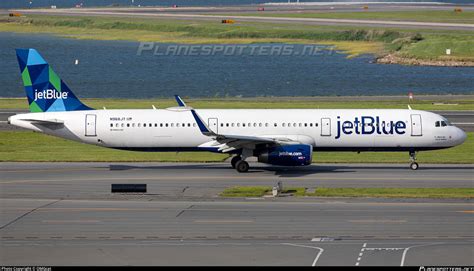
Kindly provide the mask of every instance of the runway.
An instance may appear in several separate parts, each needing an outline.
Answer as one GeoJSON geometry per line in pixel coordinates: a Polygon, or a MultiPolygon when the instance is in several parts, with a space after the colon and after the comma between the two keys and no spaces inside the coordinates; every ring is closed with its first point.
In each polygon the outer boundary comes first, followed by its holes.
{"type": "Polygon", "coordinates": [[[472,187],[474,180],[472,165],[426,165],[415,173],[404,166],[372,165],[317,165],[299,171],[260,166],[247,174],[238,174],[226,164],[148,163],[0,163],[0,265],[66,265],[73,264],[104,265],[356,265],[472,265],[474,229],[472,222],[474,210],[471,200],[428,200],[324,198],[306,198],[222,199],[216,195],[226,187],[240,185],[274,185],[276,181],[283,181],[284,186],[418,187],[472,187]],[[110,183],[148,183],[148,193],[127,195],[110,193],[110,183]]]}
{"type": "MultiPolygon", "coordinates": [[[[467,132],[474,132],[474,111],[431,111],[441,115],[447,118],[452,124],[457,126],[467,132]]],[[[7,123],[8,117],[16,114],[27,113],[29,111],[18,109],[0,109],[0,131],[11,130],[22,130],[21,128],[10,125],[7,123]]]]}
{"type": "Polygon", "coordinates": [[[0,163],[1,178],[0,183],[0,194],[2,198],[23,198],[46,199],[57,198],[80,199],[117,199],[116,195],[110,194],[110,184],[115,183],[148,183],[148,195],[138,197],[149,200],[179,200],[188,199],[204,200],[213,199],[226,188],[234,186],[273,186],[280,180],[285,186],[304,187],[311,189],[319,187],[446,187],[474,187],[474,167],[470,165],[432,165],[422,164],[418,171],[409,170],[408,164],[393,165],[377,164],[317,164],[301,168],[273,167],[255,163],[251,165],[251,171],[247,174],[240,174],[230,168],[229,163],[64,163],[0,163]]]}
{"type": "MultiPolygon", "coordinates": [[[[240,16],[234,14],[244,13],[248,15],[256,14],[258,6],[254,5],[248,6],[210,7],[181,7],[177,8],[161,7],[136,7],[102,8],[58,9],[21,9],[16,11],[25,14],[36,14],[70,16],[105,16],[134,17],[164,19],[195,20],[211,20],[218,21],[222,19],[234,19],[240,22],[288,23],[294,23],[310,25],[341,25],[383,27],[440,29],[455,30],[474,30],[474,24],[404,21],[382,20],[362,20],[340,19],[304,18],[293,18],[250,16],[240,16]]],[[[351,12],[394,11],[439,10],[452,10],[454,6],[447,4],[442,5],[438,4],[383,3],[371,4],[369,10],[362,9],[366,4],[333,3],[329,5],[319,4],[286,5],[282,4],[276,5],[264,5],[266,10],[265,14],[288,12],[292,13],[297,12],[351,12]]],[[[474,6],[470,5],[456,5],[464,10],[474,10],[474,6]]]]}

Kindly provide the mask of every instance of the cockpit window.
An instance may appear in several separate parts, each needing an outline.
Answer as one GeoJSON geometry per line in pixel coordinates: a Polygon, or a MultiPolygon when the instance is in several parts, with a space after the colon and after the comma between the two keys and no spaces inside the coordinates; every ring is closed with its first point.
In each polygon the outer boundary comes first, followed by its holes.
{"type": "Polygon", "coordinates": [[[445,121],[441,121],[441,126],[443,127],[447,126],[447,123],[445,121]]]}
{"type": "Polygon", "coordinates": [[[440,121],[436,121],[435,123],[435,127],[440,127],[440,121]]]}

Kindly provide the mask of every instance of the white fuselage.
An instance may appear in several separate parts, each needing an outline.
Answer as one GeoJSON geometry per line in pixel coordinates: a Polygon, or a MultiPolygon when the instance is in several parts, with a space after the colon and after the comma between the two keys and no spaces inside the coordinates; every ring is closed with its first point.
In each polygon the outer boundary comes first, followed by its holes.
{"type": "MultiPolygon", "coordinates": [[[[428,150],[446,148],[461,144],[466,138],[466,134],[460,129],[451,125],[441,116],[430,112],[415,110],[397,110],[363,109],[352,110],[340,109],[321,110],[317,109],[201,109],[196,111],[212,131],[219,134],[232,135],[265,136],[288,138],[302,143],[312,145],[315,150],[368,151],[372,150],[407,151],[428,150]],[[442,121],[449,125],[436,127],[435,123],[442,121]]],[[[9,122],[13,125],[72,140],[105,147],[143,151],[216,151],[211,137],[202,134],[189,110],[181,107],[176,108],[141,110],[96,110],[19,114],[9,118],[9,122]],[[60,120],[60,125],[44,124],[33,120],[43,121],[60,120]]]]}

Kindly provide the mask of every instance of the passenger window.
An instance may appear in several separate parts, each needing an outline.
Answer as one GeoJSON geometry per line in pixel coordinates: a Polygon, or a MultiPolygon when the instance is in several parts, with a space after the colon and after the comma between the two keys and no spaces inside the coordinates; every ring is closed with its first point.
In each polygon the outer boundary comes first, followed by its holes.
{"type": "Polygon", "coordinates": [[[139,123],[136,125],[139,127],[141,127],[141,124],[139,123]]]}
{"type": "MultiPolygon", "coordinates": [[[[310,127],[313,127],[313,123],[310,123],[310,127]]],[[[316,126],[317,126],[317,125],[316,124],[316,126]]]]}
{"type": "Polygon", "coordinates": [[[154,126],[157,127],[158,127],[157,123],[156,122],[154,126]]]}
{"type": "Polygon", "coordinates": [[[277,127],[277,123],[274,123],[274,127],[277,127]]]}
{"type": "Polygon", "coordinates": [[[259,127],[262,127],[262,123],[259,123],[259,127]]]}
{"type": "Polygon", "coordinates": [[[235,124],[238,126],[236,127],[240,127],[240,123],[235,124]]]}
{"type": "Polygon", "coordinates": [[[191,127],[191,125],[192,124],[188,123],[188,127],[191,127]]]}
{"type": "Polygon", "coordinates": [[[285,127],[285,123],[282,123],[282,127],[285,127]]]}
{"type": "Polygon", "coordinates": [[[124,123],[123,124],[122,122],[121,127],[124,127],[124,123]]]}
{"type": "Polygon", "coordinates": [[[135,127],[135,123],[132,123],[132,127],[135,127]]]}
{"type": "Polygon", "coordinates": [[[113,127],[113,124],[111,122],[110,127],[113,127]]]}
{"type": "Polygon", "coordinates": [[[229,127],[229,123],[226,123],[226,127],[229,127]]]}
{"type": "Polygon", "coordinates": [[[193,127],[196,127],[196,123],[193,123],[193,127]]]}
{"type": "Polygon", "coordinates": [[[152,127],[152,123],[149,123],[149,127],[152,127]]]}
{"type": "Polygon", "coordinates": [[[165,127],[168,127],[168,123],[167,124],[166,122],[165,127]]]}
{"type": "Polygon", "coordinates": [[[127,127],[130,127],[130,125],[131,124],[127,123],[127,127]]]}
{"type": "Polygon", "coordinates": [[[245,123],[242,123],[242,126],[245,127],[245,123]]]}
{"type": "Polygon", "coordinates": [[[231,123],[231,127],[234,127],[234,123],[231,123]]]}

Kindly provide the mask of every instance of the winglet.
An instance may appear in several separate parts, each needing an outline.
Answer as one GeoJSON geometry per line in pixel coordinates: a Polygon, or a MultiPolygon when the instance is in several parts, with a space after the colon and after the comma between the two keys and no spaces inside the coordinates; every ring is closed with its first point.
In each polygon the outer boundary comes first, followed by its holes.
{"type": "Polygon", "coordinates": [[[207,136],[216,136],[216,134],[210,130],[195,111],[194,109],[191,109],[191,112],[202,134],[206,135],[207,136]]]}
{"type": "Polygon", "coordinates": [[[179,107],[186,107],[186,104],[179,95],[174,95],[175,98],[177,102],[179,107]]]}

